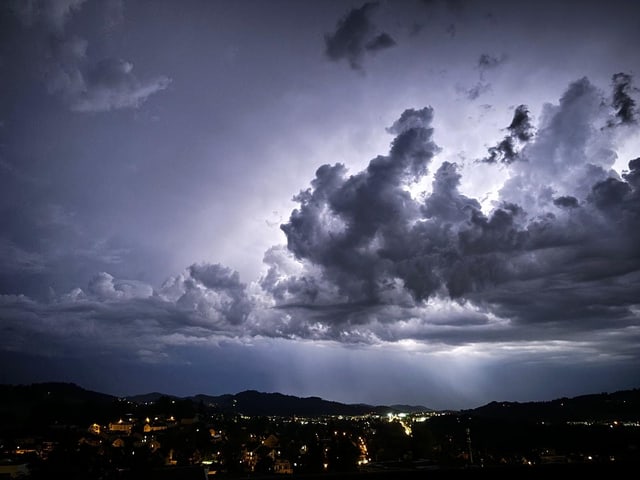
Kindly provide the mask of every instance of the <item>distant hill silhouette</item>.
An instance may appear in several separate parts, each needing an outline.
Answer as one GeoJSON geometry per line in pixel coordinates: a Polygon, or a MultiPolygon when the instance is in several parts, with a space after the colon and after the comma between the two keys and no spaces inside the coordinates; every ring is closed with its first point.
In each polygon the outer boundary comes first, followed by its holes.
{"type": "Polygon", "coordinates": [[[175,396],[170,395],[159,392],[151,392],[149,393],[141,394],[125,397],[129,400],[138,403],[143,403],[154,402],[158,401],[161,397],[176,398],[180,398],[175,396]]]}
{"type": "Polygon", "coordinates": [[[432,412],[435,410],[419,405],[413,405],[395,404],[390,406],[391,409],[395,411],[409,413],[432,412]]]}
{"type": "Polygon", "coordinates": [[[310,397],[304,398],[278,393],[264,393],[253,390],[249,390],[233,395],[224,395],[218,396],[198,395],[189,398],[195,401],[216,407],[223,411],[235,411],[249,415],[297,416],[340,415],[362,415],[372,413],[382,414],[394,410],[390,406],[375,406],[364,404],[346,404],[322,399],[318,397],[310,397]]]}
{"type": "Polygon", "coordinates": [[[528,402],[500,402],[494,401],[478,408],[463,411],[478,417],[493,419],[517,420],[534,419],[552,421],[586,420],[590,419],[603,421],[612,420],[628,420],[637,421],[640,416],[640,388],[609,393],[592,394],[579,396],[571,398],[561,398],[550,401],[528,402]]]}
{"type": "Polygon", "coordinates": [[[84,389],[72,383],[58,383],[53,382],[28,385],[0,385],[0,424],[6,429],[50,425],[60,423],[71,423],[84,425],[94,421],[102,420],[95,412],[104,412],[105,417],[111,413],[109,407],[118,399],[114,396],[84,389]]]}
{"type": "MultiPolygon", "coordinates": [[[[83,424],[89,421],[107,421],[130,411],[134,404],[143,404],[168,399],[205,406],[216,411],[238,413],[255,416],[303,416],[385,414],[391,412],[411,412],[430,411],[427,407],[395,404],[390,406],[361,404],[346,404],[315,397],[302,398],[278,393],[267,393],[249,390],[238,393],[215,396],[200,394],[188,397],[179,397],[156,392],[122,398],[107,394],[88,390],[71,383],[56,383],[52,382],[27,385],[0,385],[0,422],[7,426],[40,423],[52,424],[61,421],[83,424]]],[[[537,402],[492,402],[478,408],[451,412],[487,419],[520,421],[525,420],[569,421],[574,420],[626,420],[637,421],[640,417],[640,388],[609,393],[602,393],[537,402]]]]}

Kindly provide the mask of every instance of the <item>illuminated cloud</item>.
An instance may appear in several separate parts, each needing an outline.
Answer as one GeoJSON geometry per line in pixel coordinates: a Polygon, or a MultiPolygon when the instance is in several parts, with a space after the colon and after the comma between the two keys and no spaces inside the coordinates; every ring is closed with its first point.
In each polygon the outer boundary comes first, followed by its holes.
{"type": "Polygon", "coordinates": [[[519,159],[519,150],[518,145],[528,142],[534,136],[534,129],[532,125],[528,109],[526,105],[520,105],[515,110],[514,116],[511,124],[507,127],[508,133],[499,144],[488,149],[489,156],[480,160],[481,162],[490,163],[511,163],[519,159]]]}
{"type": "Polygon", "coordinates": [[[185,1],[179,16],[164,4],[115,0],[46,2],[38,0],[0,6],[0,62],[3,72],[0,108],[0,355],[3,382],[63,379],[110,392],[226,393],[251,387],[354,401],[385,401],[468,405],[499,398],[528,399],[638,385],[640,160],[636,77],[640,67],[632,45],[638,44],[637,7],[627,2],[587,2],[578,10],[561,2],[525,3],[446,1],[337,4],[287,1],[277,8],[266,3],[185,1]]]}
{"type": "MultiPolygon", "coordinates": [[[[294,197],[299,205],[282,228],[288,239],[287,246],[274,246],[265,253],[266,272],[256,283],[241,283],[238,272],[219,264],[195,264],[157,289],[138,281],[117,279],[105,272],[93,276],[85,290],[75,289],[46,304],[23,297],[8,297],[3,305],[5,318],[16,318],[6,335],[19,345],[24,329],[42,330],[42,323],[60,318],[74,326],[86,321],[100,331],[103,319],[120,323],[131,317],[142,330],[162,338],[182,338],[183,342],[214,338],[255,337],[326,340],[354,344],[372,344],[413,340],[427,345],[562,340],[574,337],[589,339],[602,330],[612,334],[637,326],[637,263],[640,161],[632,160],[625,175],[600,173],[587,190],[583,188],[584,177],[575,174],[544,185],[524,183],[556,168],[546,155],[559,149],[592,153],[575,159],[575,170],[611,160],[597,158],[602,150],[589,151],[585,146],[609,131],[593,127],[593,122],[607,120],[600,117],[602,97],[585,79],[571,85],[557,106],[551,106],[535,137],[525,106],[518,107],[508,130],[514,139],[526,141],[526,161],[513,163],[514,171],[502,190],[503,200],[490,212],[483,211],[480,202],[459,192],[462,175],[459,165],[444,160],[434,172],[430,193],[414,198],[406,188],[429,175],[429,167],[441,150],[434,142],[433,109],[408,109],[386,130],[394,136],[388,154],[374,157],[363,171],[350,175],[343,164],[322,165],[308,188],[294,197]],[[519,193],[539,197],[537,202],[522,203],[511,197],[516,180],[519,193]],[[576,118],[574,135],[559,134],[556,129],[567,129],[566,119],[576,118]],[[20,309],[30,311],[35,323],[31,328],[20,309]],[[596,117],[572,116],[595,108],[596,117]]],[[[127,329],[123,329],[122,344],[128,344],[127,329]]]]}

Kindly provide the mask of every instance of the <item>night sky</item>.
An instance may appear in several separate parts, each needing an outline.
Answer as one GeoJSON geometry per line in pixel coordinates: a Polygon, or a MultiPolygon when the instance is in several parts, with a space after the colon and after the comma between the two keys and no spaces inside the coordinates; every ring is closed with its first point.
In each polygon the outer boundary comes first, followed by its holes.
{"type": "Polygon", "coordinates": [[[371,404],[411,403],[440,409],[476,407],[492,400],[540,400],[640,387],[640,4],[635,1],[399,1],[11,0],[0,4],[0,383],[64,381],[118,396],[156,391],[177,395],[234,393],[248,389],[371,404]]]}

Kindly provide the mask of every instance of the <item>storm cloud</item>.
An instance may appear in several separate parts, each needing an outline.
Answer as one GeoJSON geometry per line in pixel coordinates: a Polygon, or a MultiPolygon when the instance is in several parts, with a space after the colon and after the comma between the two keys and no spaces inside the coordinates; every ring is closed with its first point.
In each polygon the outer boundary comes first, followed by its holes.
{"type": "Polygon", "coordinates": [[[622,72],[620,72],[613,75],[612,80],[613,87],[612,104],[617,122],[612,119],[609,123],[610,127],[616,124],[636,124],[638,119],[638,113],[635,100],[633,98],[632,94],[638,90],[632,85],[632,75],[622,72]]]}
{"type": "MultiPolygon", "coordinates": [[[[364,171],[349,176],[343,164],[323,165],[308,189],[294,198],[301,204],[282,228],[288,238],[288,247],[295,258],[316,268],[315,277],[304,276],[304,283],[295,276],[263,285],[278,292],[277,301],[284,308],[289,301],[297,313],[307,304],[310,317],[321,318],[327,324],[336,323],[343,332],[346,324],[359,331],[370,322],[395,321],[379,312],[393,304],[406,309],[404,315],[430,301],[444,298],[477,306],[484,315],[497,315],[512,322],[526,324],[552,323],[555,334],[592,329],[586,320],[580,327],[578,319],[596,318],[620,329],[636,325],[634,292],[638,292],[638,218],[637,161],[632,159],[624,178],[604,169],[611,161],[611,151],[602,147],[610,141],[596,125],[606,119],[602,105],[606,97],[584,79],[570,85],[557,106],[551,106],[536,135],[526,105],[517,107],[505,141],[525,143],[526,161],[518,163],[503,190],[503,198],[491,212],[483,211],[479,201],[459,192],[461,174],[459,165],[444,161],[435,172],[431,192],[422,198],[409,195],[407,187],[425,175],[439,150],[433,140],[432,109],[406,110],[388,132],[396,134],[388,155],[374,158],[364,171]],[[532,189],[525,182],[556,170],[549,152],[557,152],[563,165],[574,171],[532,189]],[[324,292],[335,291],[332,309],[326,298],[320,303],[315,295],[294,295],[309,290],[309,285],[324,285],[324,292]],[[524,195],[535,196],[535,202],[521,201],[524,195]],[[575,151],[575,163],[565,157],[575,151]],[[288,301],[282,293],[284,289],[291,293],[288,301]],[[320,306],[331,314],[319,315],[320,306]],[[517,183],[519,195],[513,196],[517,183]]],[[[515,150],[500,150],[502,164],[509,166],[516,158],[515,150]]]]}
{"type": "MultiPolygon", "coordinates": [[[[597,328],[633,328],[637,322],[635,312],[639,283],[640,160],[633,158],[622,176],[604,168],[611,163],[611,152],[603,148],[612,132],[596,125],[607,120],[603,94],[583,79],[569,86],[558,105],[550,105],[535,134],[526,106],[519,105],[507,130],[512,141],[527,142],[522,151],[527,161],[501,163],[513,169],[493,210],[485,211],[479,201],[460,192],[462,176],[470,168],[442,160],[432,175],[431,190],[421,195],[412,194],[409,188],[427,178],[441,150],[434,141],[433,108],[406,109],[386,131],[393,136],[388,153],[373,158],[364,170],[350,175],[343,163],[320,165],[310,186],[293,197],[299,206],[281,227],[287,238],[287,246],[275,246],[264,253],[266,272],[256,283],[244,284],[236,271],[219,264],[194,264],[156,290],[143,282],[117,279],[105,272],[95,275],[86,287],[59,296],[48,306],[22,296],[4,297],[3,307],[7,316],[25,306],[38,321],[35,328],[46,318],[79,314],[83,318],[97,308],[101,317],[121,316],[129,303],[137,321],[164,336],[172,331],[197,332],[194,339],[243,336],[281,337],[363,343],[411,339],[429,342],[457,344],[470,337],[490,342],[569,337],[573,334],[593,335],[592,319],[609,323],[597,328]],[[573,171],[557,176],[552,151],[573,171]],[[527,179],[548,178],[546,183],[527,183],[527,179]]],[[[24,253],[15,260],[38,268],[38,260],[24,253]]],[[[23,328],[11,323],[7,335],[23,328]]]]}
{"type": "Polygon", "coordinates": [[[638,386],[640,150],[637,79],[638,7],[626,1],[586,2],[578,10],[560,2],[368,2],[217,2],[185,1],[178,16],[171,3],[116,0],[9,1],[0,5],[0,225],[0,358],[13,368],[2,371],[3,382],[82,381],[84,386],[122,394],[151,390],[185,394],[258,388],[350,401],[415,403],[468,406],[502,398],[528,400],[638,386]]]}
{"type": "Polygon", "coordinates": [[[480,161],[487,163],[504,163],[509,164],[519,159],[519,145],[526,143],[534,136],[534,130],[531,121],[527,105],[520,105],[515,110],[511,124],[507,127],[508,133],[497,145],[488,149],[488,156],[480,161]]]}
{"type": "Polygon", "coordinates": [[[386,32],[380,32],[371,20],[373,13],[379,6],[379,2],[367,2],[359,8],[354,8],[337,23],[336,29],[333,33],[325,35],[325,53],[328,58],[333,61],[347,60],[351,68],[355,70],[361,70],[364,56],[367,52],[375,52],[393,47],[397,42],[386,32]]]}

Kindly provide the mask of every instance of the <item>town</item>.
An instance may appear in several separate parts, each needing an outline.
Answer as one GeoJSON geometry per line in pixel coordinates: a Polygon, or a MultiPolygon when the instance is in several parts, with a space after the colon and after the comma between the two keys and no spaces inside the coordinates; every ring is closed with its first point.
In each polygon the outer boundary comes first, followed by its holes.
{"type": "MultiPolygon", "coordinates": [[[[13,389],[14,404],[3,404],[2,418],[0,475],[7,478],[81,478],[85,479],[144,478],[146,473],[179,474],[176,478],[210,478],[242,476],[284,476],[388,472],[419,472],[449,469],[478,469],[505,466],[531,467],[550,464],[599,465],[625,465],[640,462],[640,422],[625,414],[619,420],[561,419],[546,415],[547,420],[534,419],[499,418],[471,412],[437,411],[375,411],[354,415],[333,414],[303,415],[257,415],[245,413],[235,399],[228,409],[215,404],[163,395],[147,402],[115,397],[110,401],[88,397],[81,400],[59,392],[41,392],[36,402],[31,397],[22,403],[13,389]]],[[[495,410],[514,410],[512,404],[488,405],[495,410]]]]}

